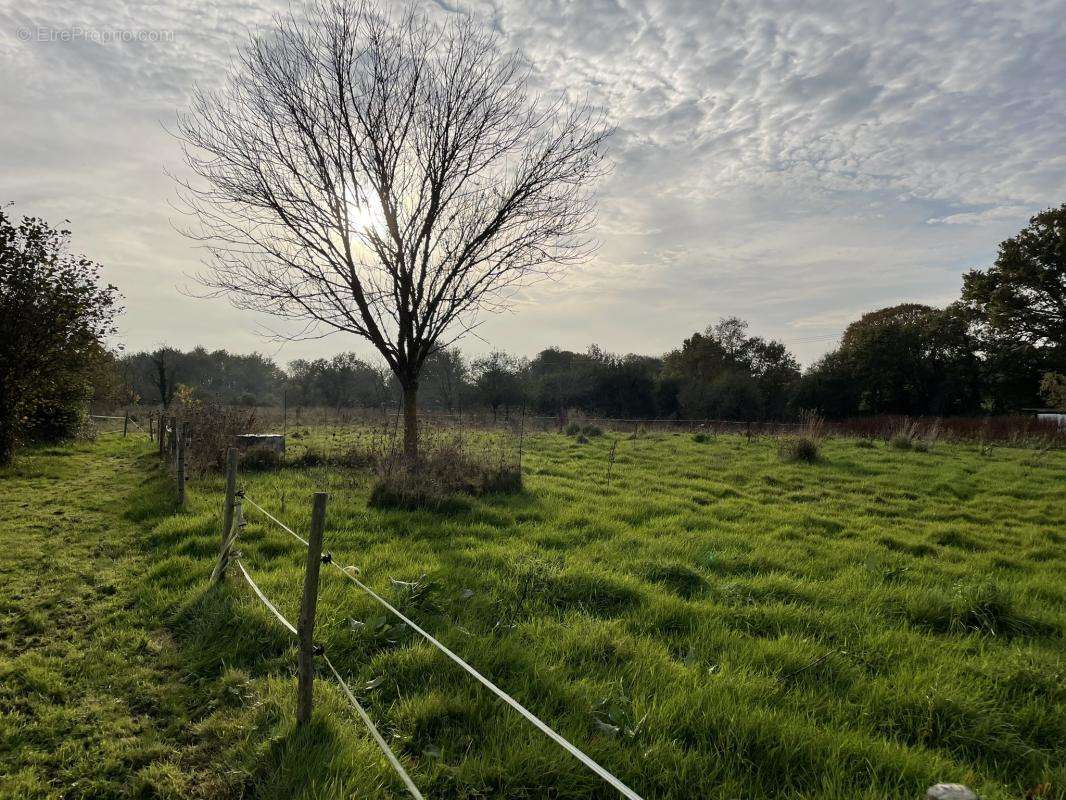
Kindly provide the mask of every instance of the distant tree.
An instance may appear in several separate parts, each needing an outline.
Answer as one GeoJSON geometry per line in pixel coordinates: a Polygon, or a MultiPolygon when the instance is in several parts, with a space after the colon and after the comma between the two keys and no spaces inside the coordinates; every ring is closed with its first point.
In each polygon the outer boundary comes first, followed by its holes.
{"type": "Polygon", "coordinates": [[[426,401],[450,412],[461,407],[463,398],[468,393],[470,380],[469,369],[460,351],[455,347],[437,351],[429,356],[424,364],[421,385],[422,396],[426,401]]]}
{"type": "Polygon", "coordinates": [[[852,372],[850,363],[839,349],[825,355],[806,370],[796,385],[791,400],[791,405],[794,411],[816,411],[825,416],[839,419],[858,413],[861,387],[852,372]]]}
{"type": "Polygon", "coordinates": [[[97,409],[102,413],[107,413],[119,407],[131,405],[139,402],[140,398],[135,389],[133,377],[128,363],[115,352],[101,346],[97,348],[90,365],[88,374],[91,390],[91,408],[97,409]]]}
{"type": "Polygon", "coordinates": [[[147,379],[155,390],[155,394],[164,410],[168,409],[174,398],[180,376],[178,369],[179,363],[182,359],[182,354],[175,349],[165,346],[161,346],[148,355],[148,368],[147,379]]]}
{"type": "Polygon", "coordinates": [[[800,376],[798,364],[782,343],[748,335],[748,323],[736,317],[726,318],[685,340],[680,348],[667,354],[663,361],[663,376],[676,384],[680,413],[689,418],[718,418],[748,420],[784,415],[793,388],[800,376]]]}
{"type": "Polygon", "coordinates": [[[542,414],[561,415],[571,408],[585,408],[595,384],[595,360],[588,355],[553,347],[542,351],[529,363],[526,373],[530,393],[535,406],[542,414]]]}
{"type": "MultiPolygon", "coordinates": [[[[658,415],[657,392],[657,381],[661,366],[661,359],[631,354],[620,357],[600,351],[594,359],[593,386],[584,406],[587,411],[607,417],[628,418],[651,418],[658,415]]],[[[590,347],[589,356],[593,356],[595,351],[590,347]]]]}
{"type": "Polygon", "coordinates": [[[980,366],[977,354],[977,344],[970,335],[965,319],[952,308],[942,309],[912,303],[893,306],[868,313],[848,326],[842,339],[840,354],[856,386],[858,399],[857,412],[872,414],[960,414],[978,410],[981,402],[980,366]]]}
{"type": "Polygon", "coordinates": [[[69,253],[69,230],[54,228],[41,219],[26,216],[16,225],[0,207],[0,464],[10,462],[17,441],[31,428],[37,435],[55,439],[73,434],[90,395],[89,370],[102,349],[102,341],[115,331],[113,320],[118,312],[116,287],[101,284],[99,264],[69,253]]]}
{"type": "Polygon", "coordinates": [[[472,366],[474,396],[479,403],[490,408],[493,413],[493,419],[496,420],[500,407],[509,413],[511,408],[521,405],[525,399],[520,373],[523,365],[519,359],[502,351],[494,351],[487,356],[473,361],[472,366]]]}
{"type": "Polygon", "coordinates": [[[1041,384],[1041,394],[1049,408],[1060,411],[1066,412],[1066,375],[1052,372],[1047,372],[1043,377],[1041,384]]]}
{"type": "Polygon", "coordinates": [[[204,185],[183,184],[183,194],[203,227],[195,234],[214,254],[205,283],[227,294],[236,305],[363,337],[374,345],[398,379],[404,394],[404,453],[410,464],[417,460],[417,393],[425,360],[474,325],[477,312],[503,306],[514,289],[560,265],[588,256],[592,203],[586,187],[601,169],[606,130],[591,111],[537,102],[527,91],[527,70],[517,55],[501,56],[496,35],[463,13],[441,26],[414,10],[398,14],[361,2],[314,2],[303,14],[279,18],[273,30],[248,42],[222,90],[197,92],[192,112],[178,121],[189,166],[204,185]]]}
{"type": "Polygon", "coordinates": [[[1015,236],[1001,243],[996,261],[987,271],[972,270],[964,276],[962,300],[970,306],[988,326],[998,333],[1014,337],[1031,345],[1066,348],[1066,203],[1056,209],[1048,209],[1032,217],[1029,225],[1015,236]]]}
{"type": "Polygon", "coordinates": [[[791,403],[795,409],[812,409],[833,417],[861,414],[939,415],[973,413],[981,408],[984,387],[977,340],[971,334],[967,316],[958,306],[939,309],[919,304],[901,304],[865,314],[846,329],[839,349],[829,354],[809,369],[797,386],[791,403]]]}

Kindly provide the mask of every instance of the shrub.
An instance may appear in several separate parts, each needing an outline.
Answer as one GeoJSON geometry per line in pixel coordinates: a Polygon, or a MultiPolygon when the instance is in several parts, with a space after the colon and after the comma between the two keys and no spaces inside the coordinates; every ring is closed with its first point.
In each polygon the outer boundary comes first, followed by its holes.
{"type": "Polygon", "coordinates": [[[245,471],[262,471],[276,469],[281,465],[281,457],[274,449],[264,446],[254,446],[243,452],[240,458],[240,468],[245,471]]]}
{"type": "Polygon", "coordinates": [[[592,424],[586,424],[581,428],[581,432],[587,437],[595,437],[602,436],[604,432],[603,429],[596,425],[592,424]]]}
{"type": "Polygon", "coordinates": [[[710,442],[711,438],[708,434],[704,433],[697,433],[692,436],[693,441],[697,443],[705,443],[710,442]]]}
{"type": "MultiPolygon", "coordinates": [[[[196,470],[202,475],[210,471],[225,471],[226,454],[238,435],[261,432],[263,426],[259,420],[254,409],[226,406],[216,399],[202,400],[187,400],[181,404],[180,415],[189,429],[189,438],[187,442],[187,460],[191,470],[196,470]]],[[[254,463],[266,464],[267,456],[252,456],[252,460],[248,461],[249,451],[242,455],[242,464],[250,464],[249,468],[267,468],[250,466],[254,463]]],[[[276,467],[280,462],[280,456],[274,454],[275,461],[269,466],[276,467]]]]}
{"type": "Polygon", "coordinates": [[[81,428],[85,417],[83,407],[85,398],[84,393],[76,388],[56,390],[40,401],[26,413],[22,420],[22,436],[27,441],[46,443],[54,443],[74,439],[81,428]]]}
{"type": "Polygon", "coordinates": [[[891,439],[889,443],[892,448],[899,450],[911,450],[913,446],[913,441],[910,437],[902,435],[896,435],[891,439]]]}
{"type": "Polygon", "coordinates": [[[824,436],[825,425],[822,417],[815,413],[805,412],[801,417],[802,422],[797,436],[783,440],[779,448],[779,455],[784,461],[814,463],[820,460],[821,446],[824,436]]]}
{"type": "Polygon", "coordinates": [[[424,446],[419,462],[413,466],[406,464],[399,453],[391,451],[375,458],[374,464],[378,477],[372,489],[369,503],[372,507],[411,509],[427,508],[438,509],[462,506],[455,495],[479,496],[495,493],[519,493],[523,487],[520,467],[501,460],[489,461],[476,459],[454,444],[439,444],[435,446],[424,446]]]}
{"type": "Polygon", "coordinates": [[[569,423],[564,429],[564,434],[568,436],[577,436],[582,433],[582,426],[577,423],[569,423]]]}
{"type": "Polygon", "coordinates": [[[779,447],[779,455],[783,461],[813,463],[820,459],[820,442],[808,436],[801,436],[784,440],[779,447]]]}

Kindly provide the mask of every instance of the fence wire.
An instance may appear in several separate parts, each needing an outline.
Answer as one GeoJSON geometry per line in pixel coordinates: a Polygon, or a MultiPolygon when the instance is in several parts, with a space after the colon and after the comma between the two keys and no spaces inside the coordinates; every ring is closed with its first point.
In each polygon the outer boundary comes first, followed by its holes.
{"type": "MultiPolygon", "coordinates": [[[[343,692],[356,709],[360,717],[367,726],[372,737],[412,796],[418,800],[424,800],[424,798],[397,757],[390,748],[347,684],[327,656],[323,653],[322,658],[338,681],[343,692]]],[[[249,586],[260,600],[274,615],[283,626],[295,636],[299,636],[297,630],[280,612],[266,596],[254,581],[239,560],[234,560],[249,586]]]]}
{"type": "MultiPolygon", "coordinates": [[[[446,646],[335,561],[329,560],[331,564],[358,587],[392,613],[521,715],[538,729],[629,800],[644,800],[639,795],[597,762],[555,731],[518,701],[496,685],[446,646]]],[[[306,546],[306,540],[245,495],[244,499],[306,546]]],[[[269,606],[269,602],[252,583],[252,587],[269,606]]],[[[354,701],[354,695],[349,697],[354,701]]]]}

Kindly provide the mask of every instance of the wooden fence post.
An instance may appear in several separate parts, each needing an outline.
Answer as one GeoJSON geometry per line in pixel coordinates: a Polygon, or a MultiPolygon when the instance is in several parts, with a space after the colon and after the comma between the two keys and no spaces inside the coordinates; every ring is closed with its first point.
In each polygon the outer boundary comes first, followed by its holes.
{"type": "Polygon", "coordinates": [[[185,504],[185,470],[186,466],[185,445],[185,427],[184,423],[178,423],[177,430],[176,453],[176,470],[177,492],[177,500],[179,508],[184,508],[185,504]]]}
{"type": "Polygon", "coordinates": [[[313,638],[318,595],[319,574],[322,561],[322,541],[328,493],[316,492],[314,496],[307,552],[305,577],[298,624],[299,651],[298,660],[297,724],[301,726],[309,723],[312,713],[315,644],[313,638]]]}
{"type": "Polygon", "coordinates": [[[126,438],[128,433],[129,415],[128,408],[124,412],[123,434],[123,438],[126,438]]]}
{"type": "Polygon", "coordinates": [[[165,453],[166,416],[161,412],[159,416],[158,435],[157,441],[158,449],[158,454],[161,459],[165,453]]]}
{"type": "Polygon", "coordinates": [[[154,416],[152,412],[149,412],[148,417],[149,426],[148,433],[150,441],[155,442],[154,429],[154,416]]]}

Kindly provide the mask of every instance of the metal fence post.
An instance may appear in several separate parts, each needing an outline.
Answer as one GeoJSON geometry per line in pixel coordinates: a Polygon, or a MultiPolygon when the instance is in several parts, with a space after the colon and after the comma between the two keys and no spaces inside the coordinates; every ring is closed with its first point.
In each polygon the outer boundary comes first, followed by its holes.
{"type": "Polygon", "coordinates": [[[316,650],[313,639],[318,594],[319,574],[322,561],[322,541],[328,493],[316,492],[314,496],[308,544],[305,577],[298,626],[299,649],[298,670],[297,724],[302,726],[310,721],[312,713],[314,666],[313,660],[316,650]]]}

